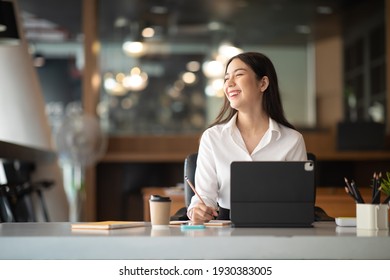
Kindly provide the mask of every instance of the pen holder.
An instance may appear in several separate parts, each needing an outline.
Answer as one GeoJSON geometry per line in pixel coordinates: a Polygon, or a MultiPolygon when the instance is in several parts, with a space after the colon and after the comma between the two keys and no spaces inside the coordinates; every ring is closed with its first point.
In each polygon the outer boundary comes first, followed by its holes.
{"type": "Polygon", "coordinates": [[[389,206],[386,204],[362,204],[358,203],[356,206],[356,225],[357,229],[374,230],[388,230],[388,218],[389,206]]]}

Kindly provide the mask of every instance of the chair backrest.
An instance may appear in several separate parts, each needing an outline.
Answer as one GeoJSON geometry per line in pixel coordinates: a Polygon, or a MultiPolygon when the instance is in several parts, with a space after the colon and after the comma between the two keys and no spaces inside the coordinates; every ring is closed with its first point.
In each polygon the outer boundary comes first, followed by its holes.
{"type": "MultiPolygon", "coordinates": [[[[195,187],[195,174],[197,158],[198,154],[194,153],[187,156],[184,163],[184,177],[185,179],[186,175],[190,182],[192,182],[195,187]]],[[[190,206],[191,199],[194,194],[193,190],[192,189],[189,185],[186,180],[184,180],[184,184],[185,202],[186,207],[190,206]]]]}

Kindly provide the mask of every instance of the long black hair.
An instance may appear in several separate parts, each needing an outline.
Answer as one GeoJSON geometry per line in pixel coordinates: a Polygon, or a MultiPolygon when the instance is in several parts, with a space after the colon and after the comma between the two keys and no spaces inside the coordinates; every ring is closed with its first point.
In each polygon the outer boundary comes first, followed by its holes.
{"type": "MultiPolygon", "coordinates": [[[[277,76],[274,66],[270,59],[262,53],[254,52],[244,52],[230,58],[226,65],[225,74],[230,63],[235,59],[239,59],[253,70],[258,80],[266,76],[268,77],[269,83],[268,87],[263,95],[261,106],[270,118],[283,125],[290,128],[295,129],[293,125],[289,123],[285,117],[280,95],[277,76]]],[[[225,94],[224,103],[214,122],[209,127],[219,124],[226,123],[233,117],[237,110],[231,107],[228,99],[225,94]]]]}

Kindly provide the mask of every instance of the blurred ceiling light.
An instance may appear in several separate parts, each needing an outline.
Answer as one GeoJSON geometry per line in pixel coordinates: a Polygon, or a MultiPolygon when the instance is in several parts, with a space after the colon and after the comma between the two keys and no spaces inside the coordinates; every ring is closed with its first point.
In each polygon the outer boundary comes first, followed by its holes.
{"type": "Polygon", "coordinates": [[[203,72],[207,78],[219,78],[223,75],[224,71],[224,67],[222,62],[217,60],[210,60],[212,61],[207,61],[203,63],[202,68],[203,72]]]}
{"type": "Polygon", "coordinates": [[[140,67],[135,67],[131,69],[130,74],[130,75],[125,76],[123,80],[123,85],[126,89],[134,91],[140,91],[146,88],[148,84],[148,77],[146,73],[141,71],[140,67]]]}
{"type": "Polygon", "coordinates": [[[203,71],[206,77],[210,79],[220,78],[223,76],[224,72],[224,66],[227,60],[233,56],[243,52],[243,50],[234,46],[234,45],[229,42],[222,42],[218,48],[218,52],[215,59],[213,60],[207,61],[203,63],[202,68],[203,71]]]}
{"type": "Polygon", "coordinates": [[[223,90],[223,86],[224,80],[221,78],[217,79],[216,79],[209,81],[209,82],[205,89],[206,94],[207,96],[218,97],[223,97],[224,95],[223,90]]]}
{"type": "Polygon", "coordinates": [[[200,70],[200,63],[197,61],[191,61],[186,64],[186,68],[187,70],[192,72],[196,72],[200,70]]]}
{"type": "Polygon", "coordinates": [[[223,83],[224,85],[224,79],[217,79],[213,81],[212,82],[212,86],[215,91],[216,94],[215,95],[216,97],[220,97],[220,98],[224,96],[223,83]]]}
{"type": "Polygon", "coordinates": [[[138,57],[143,55],[145,50],[144,48],[144,44],[142,42],[136,41],[127,41],[123,44],[122,48],[126,55],[132,56],[134,57],[138,57]]]}
{"type": "Polygon", "coordinates": [[[221,55],[226,58],[229,58],[243,52],[243,50],[235,46],[229,42],[222,42],[218,49],[218,53],[221,55]]]}
{"type": "Polygon", "coordinates": [[[114,77],[116,77],[116,81],[120,83],[122,83],[124,78],[125,78],[125,74],[120,72],[121,73],[119,73],[114,77]]]}
{"type": "Polygon", "coordinates": [[[121,75],[117,75],[115,79],[114,76],[112,73],[106,73],[104,76],[104,87],[107,92],[112,95],[117,96],[121,96],[125,94],[126,93],[126,89],[122,86],[122,83],[117,79],[121,79],[122,76],[121,75]]]}
{"type": "Polygon", "coordinates": [[[205,91],[206,95],[212,97],[216,95],[216,92],[215,91],[211,85],[208,85],[205,87],[205,91]]]}
{"type": "Polygon", "coordinates": [[[194,73],[190,72],[185,72],[182,76],[182,80],[187,84],[194,84],[196,81],[196,75],[194,73]]]}
{"type": "Polygon", "coordinates": [[[142,36],[145,38],[151,38],[155,35],[155,31],[154,28],[150,27],[147,27],[143,29],[142,32],[142,36]]]}
{"type": "Polygon", "coordinates": [[[218,91],[219,90],[223,90],[224,79],[220,78],[221,79],[216,79],[212,81],[211,80],[211,84],[213,88],[214,89],[218,91]]]}

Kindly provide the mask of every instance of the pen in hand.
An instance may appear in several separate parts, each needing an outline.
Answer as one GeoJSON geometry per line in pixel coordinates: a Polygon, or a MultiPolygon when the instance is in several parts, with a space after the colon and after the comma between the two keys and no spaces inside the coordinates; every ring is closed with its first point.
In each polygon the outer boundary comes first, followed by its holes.
{"type": "MultiPolygon", "coordinates": [[[[202,203],[202,205],[203,203],[206,207],[207,205],[203,200],[201,196],[199,195],[194,186],[188,178],[186,175],[185,177],[184,177],[186,181],[189,185],[193,191],[197,196],[202,203]]],[[[214,210],[213,210],[214,212],[216,211],[214,210]]],[[[214,214],[213,215],[214,217],[214,214]]]]}
{"type": "Polygon", "coordinates": [[[204,205],[206,205],[202,198],[201,197],[198,193],[193,185],[190,181],[186,175],[185,178],[186,181],[197,196],[204,205]]]}

